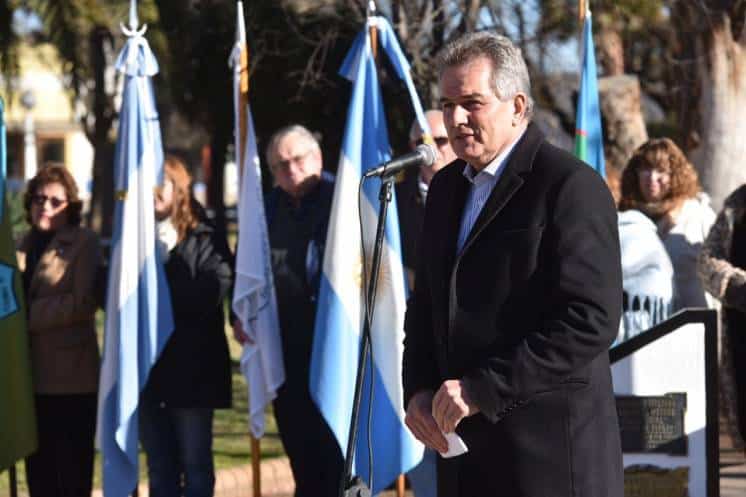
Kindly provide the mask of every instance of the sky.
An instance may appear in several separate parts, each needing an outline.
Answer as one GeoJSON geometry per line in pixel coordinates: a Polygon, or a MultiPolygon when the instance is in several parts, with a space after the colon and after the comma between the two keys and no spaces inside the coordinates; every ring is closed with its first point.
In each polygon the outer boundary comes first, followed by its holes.
{"type": "MultiPolygon", "coordinates": [[[[579,72],[580,61],[579,52],[579,44],[577,39],[572,39],[566,42],[550,44],[546,59],[547,63],[547,69],[548,73],[569,72],[579,72]]],[[[42,24],[38,15],[32,12],[18,9],[14,13],[14,29],[21,35],[41,29],[42,24]]],[[[539,12],[530,6],[530,2],[524,2],[522,6],[524,17],[527,23],[529,33],[534,30],[539,19],[539,12]]],[[[382,14],[391,19],[391,5],[390,0],[378,0],[376,3],[382,14]]],[[[481,12],[480,29],[490,29],[491,21],[489,14],[486,9],[481,12]]],[[[507,30],[506,35],[514,40],[518,37],[517,26],[509,22],[505,25],[507,30]]],[[[459,13],[455,11],[451,13],[452,25],[457,25],[459,18],[459,13]]],[[[533,57],[529,50],[528,57],[533,57]]]]}

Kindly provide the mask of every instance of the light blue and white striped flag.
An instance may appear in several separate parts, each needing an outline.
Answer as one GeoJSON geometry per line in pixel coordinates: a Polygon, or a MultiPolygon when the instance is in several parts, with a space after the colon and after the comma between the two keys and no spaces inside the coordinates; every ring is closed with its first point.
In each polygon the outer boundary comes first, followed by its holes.
{"type": "Polygon", "coordinates": [[[162,181],[163,152],[157,111],[154,100],[151,77],[158,72],[158,64],[141,32],[132,32],[116,62],[116,69],[124,74],[124,87],[114,165],[116,198],[106,311],[104,352],[99,391],[97,439],[103,458],[103,484],[105,497],[126,497],[134,490],[138,477],[138,400],[149,374],[174,329],[170,297],[163,267],[157,252],[153,199],[153,188],[162,181]]]}
{"type": "MultiPolygon", "coordinates": [[[[358,185],[363,172],[391,158],[383,105],[368,29],[374,22],[378,28],[382,47],[402,79],[409,80],[409,68],[388,22],[381,18],[372,18],[357,37],[340,71],[342,75],[354,83],[335,189],[325,251],[312,356],[310,386],[311,393],[345,453],[347,445],[354,391],[354,385],[364,316],[362,256],[358,216],[358,185]]],[[[372,379],[367,366],[356,452],[354,472],[365,479],[376,493],[417,464],[422,456],[423,446],[413,438],[403,422],[404,414],[401,373],[403,326],[405,307],[405,277],[402,264],[396,203],[392,200],[386,221],[380,273],[371,333],[374,367],[372,379]],[[368,441],[367,430],[368,403],[371,381],[375,387],[372,414],[372,440],[368,441]],[[373,446],[374,480],[370,485],[368,466],[368,443],[373,446]]],[[[378,213],[380,179],[366,181],[360,203],[369,275],[378,213]]],[[[415,108],[423,115],[415,94],[415,108]]]]}

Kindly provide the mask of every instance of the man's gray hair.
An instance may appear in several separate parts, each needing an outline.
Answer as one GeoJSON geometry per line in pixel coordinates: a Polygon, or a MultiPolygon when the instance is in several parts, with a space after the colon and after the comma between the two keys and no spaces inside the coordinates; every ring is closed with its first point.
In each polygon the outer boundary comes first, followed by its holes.
{"type": "Polygon", "coordinates": [[[309,143],[313,149],[320,151],[320,146],[316,137],[305,127],[299,124],[291,124],[277,130],[271,137],[265,151],[266,158],[270,167],[270,171],[274,167],[274,163],[276,147],[282,139],[291,134],[296,134],[309,143]]]}
{"type": "Polygon", "coordinates": [[[521,92],[527,96],[527,104],[525,114],[525,119],[530,119],[533,112],[533,100],[531,96],[531,85],[528,70],[520,49],[513,44],[508,37],[485,31],[466,34],[448,43],[437,56],[436,65],[440,77],[447,68],[459,66],[469,63],[481,57],[485,57],[491,62],[493,74],[491,80],[496,95],[502,101],[512,98],[516,93],[521,92]]]}

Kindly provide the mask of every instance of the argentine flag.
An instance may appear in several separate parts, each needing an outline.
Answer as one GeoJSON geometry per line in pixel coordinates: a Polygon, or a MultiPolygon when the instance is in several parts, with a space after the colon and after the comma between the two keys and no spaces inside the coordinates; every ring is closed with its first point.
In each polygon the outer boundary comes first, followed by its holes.
{"type": "MultiPolygon", "coordinates": [[[[382,47],[400,76],[413,91],[407,63],[388,22],[382,18],[371,18],[355,40],[339,73],[354,83],[335,188],[323,265],[311,365],[310,392],[345,453],[347,447],[364,314],[363,289],[363,260],[358,214],[362,217],[365,246],[365,274],[369,275],[378,213],[380,179],[366,181],[358,204],[358,187],[363,172],[391,158],[383,105],[369,35],[371,24],[377,26],[382,47]]],[[[371,376],[369,356],[366,369],[355,458],[354,473],[365,479],[375,494],[418,463],[422,456],[423,447],[410,433],[403,423],[404,414],[401,373],[403,326],[405,307],[405,277],[402,264],[396,203],[392,200],[386,220],[380,274],[371,331],[373,371],[371,376]],[[367,437],[370,385],[374,387],[371,439],[367,437]],[[374,481],[370,483],[368,445],[372,444],[374,481]]],[[[413,101],[420,123],[426,122],[415,93],[413,101]]]]}
{"type": "Polygon", "coordinates": [[[116,188],[116,201],[106,308],[104,353],[99,387],[97,441],[102,453],[104,497],[128,497],[134,490],[138,480],[138,405],[140,393],[145,386],[150,370],[157,360],[173,330],[173,319],[169,292],[162,264],[157,252],[153,199],[153,189],[162,179],[163,153],[158,116],[154,100],[151,77],[158,72],[158,64],[143,35],[144,30],[136,31],[136,17],[131,10],[130,31],[125,31],[128,39],[116,63],[116,69],[124,74],[124,86],[114,164],[116,188]]]}

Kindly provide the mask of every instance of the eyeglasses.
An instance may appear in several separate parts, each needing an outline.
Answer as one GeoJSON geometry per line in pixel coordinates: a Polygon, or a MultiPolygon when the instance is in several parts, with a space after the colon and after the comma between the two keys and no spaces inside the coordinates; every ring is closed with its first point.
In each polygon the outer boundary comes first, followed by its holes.
{"type": "Polygon", "coordinates": [[[656,168],[638,168],[638,174],[643,177],[653,177],[670,179],[670,171],[662,169],[656,168]]]}
{"type": "MultiPolygon", "coordinates": [[[[446,137],[441,136],[439,137],[433,137],[433,140],[438,148],[442,147],[448,144],[449,142],[448,138],[446,137]]],[[[425,143],[425,141],[421,138],[417,140],[416,141],[416,145],[420,145],[425,143]]]]}
{"type": "Polygon", "coordinates": [[[37,205],[43,207],[48,200],[53,209],[56,209],[66,204],[67,200],[51,196],[47,196],[42,194],[37,194],[32,196],[32,202],[37,205]]]}
{"type": "Polygon", "coordinates": [[[311,148],[303,153],[295,155],[286,160],[281,160],[276,162],[272,165],[272,169],[275,170],[280,169],[285,170],[289,169],[291,164],[299,164],[304,162],[307,157],[311,154],[312,150],[311,148]]]}

